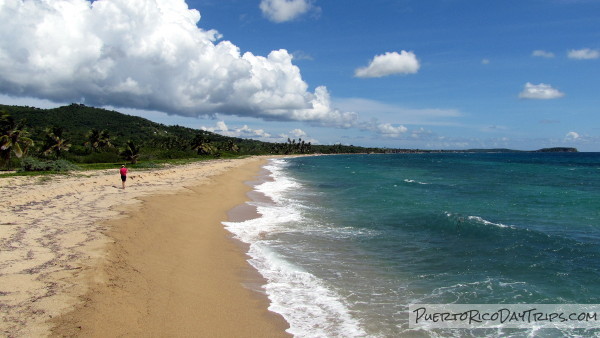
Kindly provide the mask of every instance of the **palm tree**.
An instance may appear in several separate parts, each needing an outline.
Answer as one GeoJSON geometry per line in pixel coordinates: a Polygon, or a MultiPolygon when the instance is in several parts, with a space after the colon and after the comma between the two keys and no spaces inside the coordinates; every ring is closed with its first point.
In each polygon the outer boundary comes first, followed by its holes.
{"type": "Polygon", "coordinates": [[[88,140],[85,144],[85,145],[90,147],[93,151],[99,151],[100,147],[100,131],[94,128],[93,130],[92,128],[88,135],[88,140]]]}
{"type": "Polygon", "coordinates": [[[140,154],[141,147],[136,146],[134,142],[130,140],[129,140],[126,145],[125,149],[121,152],[121,156],[123,156],[126,160],[131,162],[132,164],[136,164],[139,158],[140,154]]]}
{"type": "Polygon", "coordinates": [[[23,121],[16,123],[12,117],[5,112],[0,112],[0,158],[3,164],[7,165],[9,170],[11,166],[11,158],[13,153],[17,158],[21,158],[27,151],[29,147],[33,145],[34,141],[27,137],[26,138],[27,133],[24,129],[24,123],[23,121]]]}
{"type": "Polygon", "coordinates": [[[46,138],[45,143],[43,149],[43,155],[47,156],[53,153],[57,159],[61,157],[62,153],[67,151],[70,149],[71,145],[66,138],[63,137],[63,127],[56,127],[49,128],[46,132],[46,138]]]}
{"type": "Polygon", "coordinates": [[[288,136],[287,143],[287,144],[285,152],[286,155],[290,154],[292,151],[292,142],[290,138],[288,136]]]}
{"type": "Polygon", "coordinates": [[[94,128],[92,129],[88,135],[88,140],[84,145],[91,147],[93,151],[99,152],[101,150],[114,147],[111,142],[109,133],[105,130],[100,131],[94,128]]]}
{"type": "Polygon", "coordinates": [[[193,150],[197,151],[198,156],[199,155],[208,155],[212,154],[217,150],[210,143],[210,141],[201,134],[197,134],[191,142],[192,151],[193,150]]]}
{"type": "Polygon", "coordinates": [[[111,143],[109,131],[103,130],[100,132],[99,143],[99,147],[102,149],[112,148],[114,147],[112,143],[111,143]]]}
{"type": "Polygon", "coordinates": [[[235,153],[239,151],[239,147],[232,141],[234,140],[228,140],[227,145],[227,150],[235,153]]]}

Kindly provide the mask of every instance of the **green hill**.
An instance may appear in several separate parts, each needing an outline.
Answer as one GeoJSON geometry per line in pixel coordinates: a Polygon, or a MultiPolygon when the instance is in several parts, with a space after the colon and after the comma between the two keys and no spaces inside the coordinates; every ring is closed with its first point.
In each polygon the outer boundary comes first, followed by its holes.
{"type": "MultiPolygon", "coordinates": [[[[12,106],[0,105],[0,109],[5,110],[17,120],[24,119],[31,134],[39,140],[45,129],[55,126],[64,128],[66,137],[74,143],[84,143],[87,135],[91,129],[107,130],[117,143],[123,143],[128,140],[140,142],[150,139],[169,137],[177,137],[192,138],[200,131],[178,126],[168,126],[150,121],[144,118],[127,115],[114,111],[96,108],[78,104],[70,105],[52,109],[43,109],[32,107],[12,106]]],[[[218,135],[206,132],[215,140],[224,138],[218,135]]]]}

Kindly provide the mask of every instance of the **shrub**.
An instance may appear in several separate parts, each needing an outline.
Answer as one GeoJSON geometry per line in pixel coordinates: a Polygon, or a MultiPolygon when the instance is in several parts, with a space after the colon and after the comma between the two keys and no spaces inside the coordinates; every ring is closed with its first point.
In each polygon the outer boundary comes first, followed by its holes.
{"type": "Polygon", "coordinates": [[[36,158],[30,157],[28,157],[23,159],[21,163],[21,167],[23,171],[46,171],[48,167],[47,161],[40,160],[36,158]]]}
{"type": "Polygon", "coordinates": [[[79,168],[77,166],[68,161],[60,159],[61,160],[54,160],[46,161],[31,157],[27,157],[21,161],[22,171],[65,171],[76,170],[79,168]]]}

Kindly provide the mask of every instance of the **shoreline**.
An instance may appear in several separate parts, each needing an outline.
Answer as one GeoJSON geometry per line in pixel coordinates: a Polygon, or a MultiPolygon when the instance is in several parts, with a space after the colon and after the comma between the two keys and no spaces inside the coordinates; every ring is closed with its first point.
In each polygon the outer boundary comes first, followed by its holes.
{"type": "MultiPolygon", "coordinates": [[[[266,295],[257,291],[265,281],[247,261],[245,244],[234,239],[220,222],[233,219],[229,211],[249,200],[247,194],[252,188],[244,182],[256,179],[267,157],[253,157],[239,160],[219,160],[158,170],[132,172],[125,191],[118,189],[119,182],[114,170],[82,177],[58,179],[36,186],[35,178],[0,180],[0,192],[11,191],[22,192],[23,196],[12,199],[6,210],[0,209],[0,217],[7,220],[0,224],[0,244],[7,249],[0,257],[0,306],[7,315],[3,319],[0,332],[9,336],[47,336],[52,326],[52,336],[160,335],[247,336],[285,337],[288,324],[281,316],[268,310],[269,302],[266,295]]],[[[246,209],[244,217],[252,218],[246,209]]]]}

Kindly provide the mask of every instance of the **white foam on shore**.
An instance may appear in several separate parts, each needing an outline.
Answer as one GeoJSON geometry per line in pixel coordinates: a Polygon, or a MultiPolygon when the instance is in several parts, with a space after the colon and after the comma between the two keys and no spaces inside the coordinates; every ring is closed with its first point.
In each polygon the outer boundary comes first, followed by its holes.
{"type": "Polygon", "coordinates": [[[282,315],[291,326],[287,331],[297,337],[329,337],[334,336],[357,337],[366,335],[359,322],[351,316],[350,311],[338,294],[322,280],[287,260],[270,245],[275,243],[274,234],[290,231],[292,227],[303,219],[301,210],[295,201],[285,195],[300,188],[301,184],[285,176],[282,169],[288,161],[277,159],[270,162],[264,169],[270,170],[272,181],[267,181],[255,187],[256,191],[260,192],[271,199],[274,203],[249,203],[256,206],[261,217],[241,222],[223,222],[226,228],[242,241],[250,244],[249,254],[251,258],[249,262],[268,281],[264,288],[271,302],[269,309],[282,315]]]}

